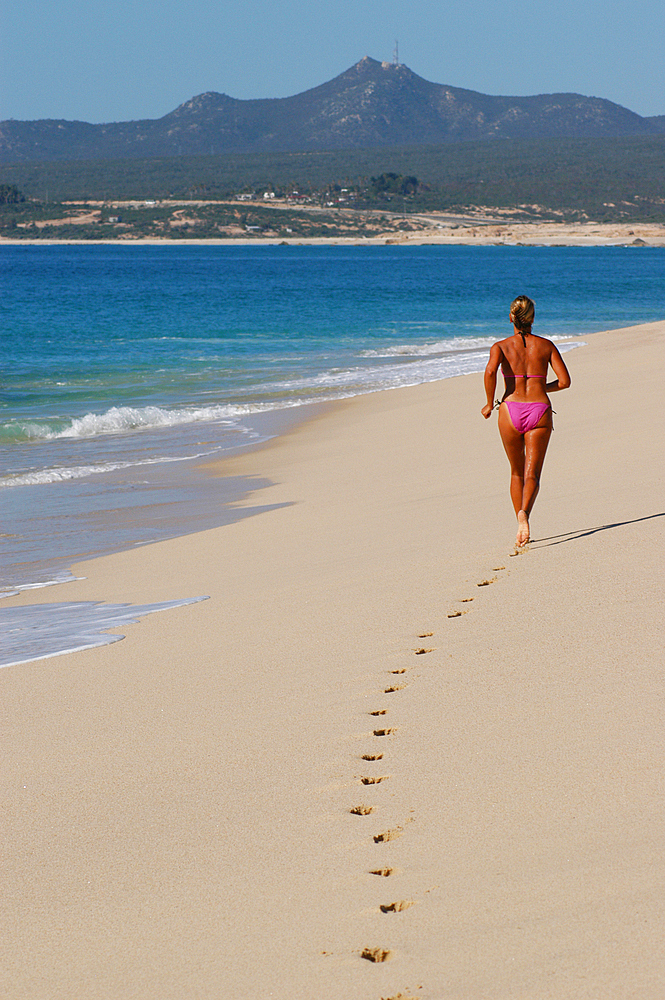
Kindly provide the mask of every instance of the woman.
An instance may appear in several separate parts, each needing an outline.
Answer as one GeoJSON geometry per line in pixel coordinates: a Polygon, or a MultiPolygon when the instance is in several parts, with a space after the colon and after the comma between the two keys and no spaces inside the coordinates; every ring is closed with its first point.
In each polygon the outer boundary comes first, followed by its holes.
{"type": "Polygon", "coordinates": [[[535,312],[534,302],[526,296],[518,296],[511,305],[509,318],[514,328],[514,335],[493,345],[484,378],[487,402],[481,411],[486,420],[492,412],[498,371],[500,366],[505,382],[505,391],[499,406],[498,424],[500,433],[511,467],[510,493],[518,523],[516,542],[518,548],[526,545],[530,538],[529,517],[539,490],[540,476],[553,425],[551,405],[547,394],[568,388],[571,383],[570,376],[558,350],[552,342],[531,333],[535,312]],[[550,364],[556,377],[554,381],[546,382],[550,364]]]}

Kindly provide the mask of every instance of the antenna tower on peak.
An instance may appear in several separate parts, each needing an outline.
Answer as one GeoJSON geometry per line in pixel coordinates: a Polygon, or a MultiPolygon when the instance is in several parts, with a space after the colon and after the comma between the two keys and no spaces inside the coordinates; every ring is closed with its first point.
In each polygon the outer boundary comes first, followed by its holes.
{"type": "Polygon", "coordinates": [[[393,52],[393,59],[392,61],[394,66],[399,66],[398,40],[395,40],[395,44],[393,52]]]}

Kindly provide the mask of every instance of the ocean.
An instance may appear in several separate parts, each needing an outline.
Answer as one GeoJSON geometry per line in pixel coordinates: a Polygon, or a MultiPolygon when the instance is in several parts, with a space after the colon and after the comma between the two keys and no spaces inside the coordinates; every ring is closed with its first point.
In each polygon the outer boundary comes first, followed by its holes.
{"type": "Polygon", "coordinates": [[[0,428],[0,487],[3,511],[1,588],[6,593],[68,579],[72,562],[213,526],[260,511],[261,480],[217,479],[200,470],[202,463],[277,435],[308,412],[304,407],[367,392],[382,391],[483,370],[491,342],[509,334],[508,307],[514,295],[526,293],[537,301],[536,333],[559,339],[663,318],[665,295],[665,249],[632,247],[256,246],[113,245],[1,245],[4,365],[0,428]],[[229,505],[252,491],[258,506],[240,511],[229,505]]]}

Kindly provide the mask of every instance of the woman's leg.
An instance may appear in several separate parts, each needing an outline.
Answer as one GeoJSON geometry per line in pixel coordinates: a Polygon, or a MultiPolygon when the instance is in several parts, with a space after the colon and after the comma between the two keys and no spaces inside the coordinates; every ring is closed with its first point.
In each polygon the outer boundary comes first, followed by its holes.
{"type": "Polygon", "coordinates": [[[552,422],[551,411],[547,412],[537,427],[524,434],[525,449],[524,488],[521,509],[529,516],[540,488],[540,477],[547,449],[552,431],[552,422]]]}
{"type": "Polygon", "coordinates": [[[537,427],[525,433],[525,458],[524,487],[522,503],[522,509],[517,513],[518,529],[516,544],[520,547],[526,545],[530,539],[529,517],[540,488],[540,477],[549,441],[553,429],[551,409],[543,417],[537,427]]]}
{"type": "Polygon", "coordinates": [[[552,414],[550,409],[543,416],[537,427],[522,435],[515,429],[510,420],[507,406],[501,406],[499,412],[499,428],[503,444],[511,466],[511,483],[510,492],[518,523],[516,542],[518,547],[524,546],[530,539],[529,517],[539,490],[541,472],[552,429],[552,414]]]}
{"type": "Polygon", "coordinates": [[[517,431],[510,420],[506,404],[500,406],[498,416],[498,426],[503,445],[510,463],[511,472],[510,489],[510,495],[516,515],[522,509],[524,488],[525,456],[525,437],[517,431]]]}

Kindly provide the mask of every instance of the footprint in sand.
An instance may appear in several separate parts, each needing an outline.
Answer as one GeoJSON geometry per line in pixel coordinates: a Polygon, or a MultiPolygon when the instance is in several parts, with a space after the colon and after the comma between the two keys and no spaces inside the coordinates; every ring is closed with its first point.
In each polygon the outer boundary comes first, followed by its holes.
{"type": "Polygon", "coordinates": [[[371,814],[374,810],[374,807],[361,804],[350,809],[350,813],[354,815],[359,815],[363,816],[371,814]]]}
{"type": "Polygon", "coordinates": [[[370,873],[376,876],[388,877],[392,875],[395,869],[392,868],[387,867],[378,869],[374,870],[371,870],[370,873]]]}
{"type": "Polygon", "coordinates": [[[361,957],[375,963],[385,962],[390,959],[392,953],[389,949],[375,948],[364,948],[361,954],[361,957]]]}
{"type": "Polygon", "coordinates": [[[404,831],[401,827],[388,830],[374,836],[373,838],[375,843],[383,843],[391,841],[402,836],[404,831]]]}
{"type": "Polygon", "coordinates": [[[406,668],[403,668],[399,669],[391,670],[390,673],[396,675],[400,675],[406,673],[406,668]]]}
{"type": "Polygon", "coordinates": [[[493,568],[493,572],[498,572],[503,570],[507,567],[503,566],[498,566],[500,567],[495,567],[493,568]]]}
{"type": "Polygon", "coordinates": [[[381,760],[385,754],[381,753],[379,754],[363,754],[361,759],[367,761],[374,761],[381,760]]]}
{"type": "Polygon", "coordinates": [[[433,636],[435,634],[432,632],[424,632],[426,633],[419,634],[418,637],[420,638],[424,638],[433,636]]]}
{"type": "Polygon", "coordinates": [[[389,904],[380,905],[380,909],[382,913],[397,912],[401,912],[415,905],[415,901],[401,900],[403,901],[396,901],[389,904]]]}
{"type": "Polygon", "coordinates": [[[473,598],[467,598],[465,599],[461,599],[460,603],[468,603],[473,601],[475,599],[473,598]]]}
{"type": "Polygon", "coordinates": [[[477,586],[480,587],[488,586],[496,582],[497,577],[490,579],[477,583],[477,586]]]}
{"type": "Polygon", "coordinates": [[[459,611],[455,611],[453,612],[448,614],[447,617],[450,618],[454,618],[462,616],[463,614],[467,614],[469,612],[463,611],[465,612],[459,611]]]}
{"type": "Polygon", "coordinates": [[[374,711],[367,713],[371,716],[381,716],[387,714],[387,710],[383,709],[385,710],[380,710],[374,711]]]}
{"type": "Polygon", "coordinates": [[[408,685],[393,685],[395,686],[390,686],[384,689],[384,693],[393,693],[405,689],[408,685]]]}
{"type": "Polygon", "coordinates": [[[428,653],[435,650],[432,648],[419,648],[414,650],[415,655],[420,655],[428,653]]]}
{"type": "Polygon", "coordinates": [[[388,780],[389,776],[370,777],[362,776],[360,779],[363,785],[369,785],[381,783],[386,780],[388,780]]]}
{"type": "Polygon", "coordinates": [[[387,728],[385,729],[377,729],[372,732],[375,737],[384,737],[392,734],[396,732],[396,728],[387,728]]]}

